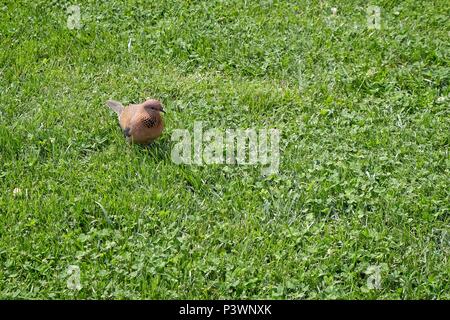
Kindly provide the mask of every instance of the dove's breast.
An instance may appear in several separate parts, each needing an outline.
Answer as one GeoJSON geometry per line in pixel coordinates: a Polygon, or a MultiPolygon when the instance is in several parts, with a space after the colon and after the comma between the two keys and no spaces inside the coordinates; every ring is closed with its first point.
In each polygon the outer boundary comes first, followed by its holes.
{"type": "Polygon", "coordinates": [[[134,105],[129,105],[122,113],[119,120],[122,130],[124,130],[134,143],[147,144],[151,142],[160,136],[163,130],[164,126],[162,119],[159,112],[148,112],[142,107],[134,105]]]}

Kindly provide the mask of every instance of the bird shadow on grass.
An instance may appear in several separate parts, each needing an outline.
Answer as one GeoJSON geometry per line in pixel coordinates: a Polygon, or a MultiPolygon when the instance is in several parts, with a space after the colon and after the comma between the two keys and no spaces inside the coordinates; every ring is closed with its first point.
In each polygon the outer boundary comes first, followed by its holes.
{"type": "Polygon", "coordinates": [[[140,155],[149,157],[157,161],[164,162],[170,162],[171,156],[171,145],[170,140],[162,138],[164,139],[159,139],[147,145],[141,145],[133,144],[135,145],[130,145],[135,154],[136,155],[140,155]]]}

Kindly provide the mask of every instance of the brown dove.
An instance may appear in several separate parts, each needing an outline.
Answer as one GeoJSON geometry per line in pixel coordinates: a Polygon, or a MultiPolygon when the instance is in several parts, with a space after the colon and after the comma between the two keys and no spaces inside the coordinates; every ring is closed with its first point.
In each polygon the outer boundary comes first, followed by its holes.
{"type": "Polygon", "coordinates": [[[148,144],[159,137],[163,131],[164,125],[160,112],[165,113],[161,104],[158,100],[150,99],[140,104],[131,104],[125,108],[119,101],[110,100],[106,101],[108,106],[117,113],[120,126],[127,140],[139,144],[148,144]]]}

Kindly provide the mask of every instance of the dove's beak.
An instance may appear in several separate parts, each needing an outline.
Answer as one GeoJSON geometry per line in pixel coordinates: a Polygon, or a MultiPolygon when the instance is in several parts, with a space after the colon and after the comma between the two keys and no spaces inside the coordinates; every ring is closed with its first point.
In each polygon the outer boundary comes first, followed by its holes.
{"type": "Polygon", "coordinates": [[[162,109],[159,111],[165,113],[167,112],[163,109],[162,109]]]}

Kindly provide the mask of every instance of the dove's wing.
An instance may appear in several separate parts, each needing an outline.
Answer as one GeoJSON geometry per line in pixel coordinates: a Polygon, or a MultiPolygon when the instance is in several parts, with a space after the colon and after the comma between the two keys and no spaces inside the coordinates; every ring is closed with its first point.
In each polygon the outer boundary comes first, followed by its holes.
{"type": "Polygon", "coordinates": [[[110,108],[118,114],[119,117],[120,115],[124,109],[123,105],[120,102],[112,100],[109,100],[106,102],[109,108],[110,108]]]}

